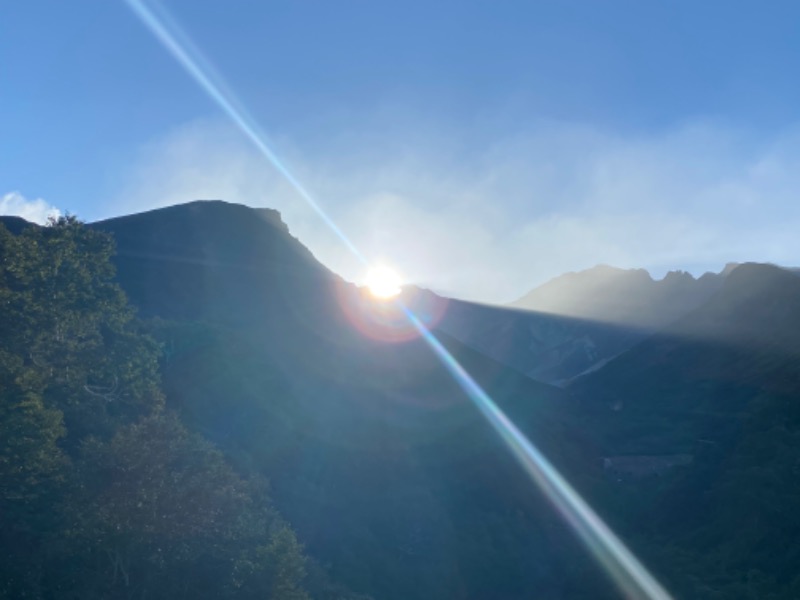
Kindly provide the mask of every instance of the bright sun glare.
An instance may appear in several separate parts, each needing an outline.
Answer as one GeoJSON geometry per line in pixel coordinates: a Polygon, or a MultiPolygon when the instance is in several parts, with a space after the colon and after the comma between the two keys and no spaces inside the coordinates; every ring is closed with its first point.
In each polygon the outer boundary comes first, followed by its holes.
{"type": "Polygon", "coordinates": [[[367,273],[365,279],[365,283],[372,295],[377,298],[382,299],[387,299],[392,298],[400,294],[401,290],[402,281],[399,275],[393,270],[385,266],[377,266],[370,269],[367,273]]]}

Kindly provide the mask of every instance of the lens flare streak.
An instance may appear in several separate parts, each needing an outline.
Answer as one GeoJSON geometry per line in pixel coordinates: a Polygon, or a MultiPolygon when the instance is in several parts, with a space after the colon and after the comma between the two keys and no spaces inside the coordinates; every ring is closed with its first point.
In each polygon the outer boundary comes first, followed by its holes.
{"type": "MultiPolygon", "coordinates": [[[[415,314],[398,300],[398,305],[412,325],[475,405],[506,443],[510,450],[543,493],[570,525],[625,595],[630,599],[671,600],[670,595],[663,588],[541,453],[508,418],[415,314]]],[[[196,82],[250,140],[264,157],[288,182],[359,261],[368,266],[368,261],[333,221],[267,144],[266,137],[249,114],[191,41],[162,9],[158,15],[141,0],[124,0],[134,13],[196,82]]]]}
{"type": "Polygon", "coordinates": [[[263,133],[249,113],[241,104],[226,84],[178,25],[162,9],[157,14],[141,0],[124,0],[130,8],[194,80],[223,111],[256,147],[259,151],[286,180],[342,242],[357,259],[366,265],[368,261],[345,234],[327,214],[310,193],[299,181],[266,143],[267,136],[263,133]]]}
{"type": "Polygon", "coordinates": [[[407,308],[402,306],[406,316],[463,390],[506,443],[510,450],[547,498],[573,528],[581,539],[627,597],[633,599],[669,600],[671,596],[666,591],[551,464],[502,411],[421,321],[407,308]]]}

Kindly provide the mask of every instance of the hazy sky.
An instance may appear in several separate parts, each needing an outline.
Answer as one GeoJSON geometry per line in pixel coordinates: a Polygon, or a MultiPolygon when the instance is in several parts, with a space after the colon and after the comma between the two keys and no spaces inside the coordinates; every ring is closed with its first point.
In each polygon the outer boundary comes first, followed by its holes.
{"type": "MultiPolygon", "coordinates": [[[[163,3],[266,131],[275,150],[364,254],[391,264],[412,280],[456,295],[492,301],[511,300],[551,276],[603,262],[662,273],[667,269],[719,270],[726,261],[762,260],[800,264],[800,15],[800,2],[677,1],[419,2],[173,0],[163,3]]],[[[2,3],[0,14],[0,211],[39,219],[52,207],[92,220],[199,198],[215,198],[280,209],[293,232],[327,265],[353,281],[362,277],[361,267],[292,190],[255,151],[120,0],[27,0],[2,3]]]]}

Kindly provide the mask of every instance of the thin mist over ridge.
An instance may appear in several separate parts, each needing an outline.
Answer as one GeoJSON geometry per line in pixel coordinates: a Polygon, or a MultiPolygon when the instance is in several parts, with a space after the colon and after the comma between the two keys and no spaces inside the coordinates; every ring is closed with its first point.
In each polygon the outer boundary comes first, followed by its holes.
{"type": "MultiPolygon", "coordinates": [[[[633,304],[648,303],[662,295],[681,294],[693,288],[697,290],[715,287],[714,281],[722,279],[738,266],[747,261],[726,263],[719,272],[708,271],[698,276],[682,269],[668,270],[661,279],[652,276],[646,268],[622,268],[603,263],[582,270],[565,272],[538,285],[515,300],[503,303],[462,298],[460,294],[446,286],[441,286],[433,282],[406,281],[403,285],[418,288],[440,296],[488,306],[499,306],[592,319],[605,316],[594,313],[606,311],[626,295],[631,296],[617,310],[622,313],[633,304]],[[587,296],[592,296],[593,303],[588,301],[587,296]],[[592,304],[603,308],[592,309],[592,304]],[[636,292],[642,296],[633,297],[636,292]]],[[[301,236],[291,230],[281,211],[273,208],[214,198],[201,199],[161,206],[157,203],[154,207],[88,222],[93,226],[101,227],[118,222],[133,223],[157,214],[167,216],[206,214],[215,225],[232,227],[241,226],[253,217],[271,224],[296,241],[322,266],[324,262],[309,250],[301,236]]],[[[4,215],[0,218],[12,232],[33,223],[15,215],[4,215]]],[[[793,272],[800,272],[800,268],[775,265],[793,272]]],[[[630,316],[618,318],[620,322],[627,322],[630,316]]]]}
{"type": "MultiPolygon", "coordinates": [[[[526,293],[511,300],[483,298],[481,293],[465,293],[446,281],[438,281],[429,275],[423,280],[414,279],[413,274],[407,284],[429,289],[438,295],[474,303],[507,306],[595,319],[592,310],[582,306],[574,299],[566,297],[595,292],[595,287],[613,286],[617,288],[626,282],[636,288],[635,272],[639,272],[639,290],[631,290],[643,293],[643,301],[649,302],[646,277],[650,278],[663,293],[668,286],[664,280],[670,280],[671,286],[679,276],[707,283],[707,279],[714,275],[723,275],[736,266],[750,260],[746,255],[743,260],[728,263],[720,272],[678,269],[666,271],[663,278],[658,279],[650,275],[649,268],[622,268],[603,263],[581,270],[567,271],[548,279],[533,277],[534,281],[542,281],[526,293]],[[570,289],[574,283],[575,290],[570,289]]],[[[150,203],[146,208],[103,218],[89,223],[112,222],[125,217],[131,217],[174,208],[209,203],[216,203],[245,208],[273,216],[287,231],[291,228],[291,235],[312,252],[317,260],[341,277],[349,281],[358,281],[359,275],[355,271],[341,272],[333,266],[336,261],[327,256],[325,247],[316,249],[306,235],[313,236],[304,226],[291,226],[292,219],[286,219],[286,211],[268,207],[259,202],[255,206],[245,200],[239,200],[239,194],[234,193],[235,201],[213,198],[182,201],[172,204],[161,202],[150,203]]],[[[476,289],[487,290],[492,287],[492,278],[486,269],[480,270],[474,275],[476,289]]],[[[518,274],[514,274],[515,287],[525,289],[526,285],[518,274]]],[[[600,301],[611,301],[614,299],[605,299],[601,290],[600,301]]],[[[659,267],[658,272],[665,272],[659,267]]],[[[401,268],[401,272],[409,272],[401,268]]]]}
{"type": "MultiPolygon", "coordinates": [[[[310,188],[319,194],[332,218],[366,255],[379,254],[392,259],[397,269],[422,285],[471,301],[510,302],[549,278],[602,263],[652,270],[684,269],[698,275],[707,270],[718,271],[726,261],[791,263],[799,253],[794,233],[794,216],[796,142],[756,142],[701,120],[654,135],[637,136],[570,122],[516,124],[515,135],[461,139],[436,127],[426,128],[424,136],[403,135],[419,127],[419,122],[405,118],[378,136],[359,129],[325,135],[325,145],[312,154],[288,144],[287,157],[310,188]],[[464,156],[466,146],[477,156],[464,156]]],[[[168,205],[203,196],[280,208],[285,220],[325,264],[349,280],[358,278],[359,266],[337,240],[255,156],[218,123],[189,123],[157,138],[133,165],[125,187],[113,201],[117,207],[153,206],[155,198],[168,205]]]]}

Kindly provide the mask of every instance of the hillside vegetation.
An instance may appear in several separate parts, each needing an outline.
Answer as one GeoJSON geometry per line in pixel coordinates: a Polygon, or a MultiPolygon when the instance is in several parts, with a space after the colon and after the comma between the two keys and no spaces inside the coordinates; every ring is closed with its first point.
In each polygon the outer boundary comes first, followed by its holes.
{"type": "Polygon", "coordinates": [[[0,391],[0,597],[19,598],[307,598],[305,557],[293,531],[272,506],[264,481],[237,475],[219,450],[197,435],[189,432],[165,406],[158,373],[159,346],[141,328],[114,278],[112,239],[67,217],[42,228],[27,228],[15,237],[0,225],[0,391]]]}

